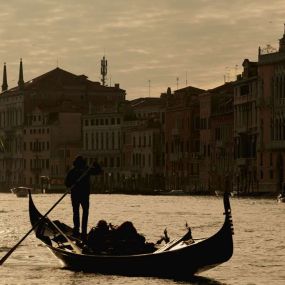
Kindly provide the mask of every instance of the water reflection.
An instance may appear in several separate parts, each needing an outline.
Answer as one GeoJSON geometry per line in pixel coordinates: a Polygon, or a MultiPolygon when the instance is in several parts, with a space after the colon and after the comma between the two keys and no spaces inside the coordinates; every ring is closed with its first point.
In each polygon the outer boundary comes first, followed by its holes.
{"type": "Polygon", "coordinates": [[[193,276],[193,277],[186,279],[175,279],[173,280],[177,282],[177,284],[183,284],[200,285],[226,285],[226,283],[222,283],[214,279],[200,276],[193,276]]]}
{"type": "MultiPolygon", "coordinates": [[[[73,284],[144,285],[162,285],[185,284],[194,285],[211,284],[224,285],[257,284],[284,285],[284,271],[280,270],[285,265],[284,245],[285,227],[279,226],[284,224],[285,215],[284,204],[278,204],[274,201],[267,199],[251,200],[253,199],[231,199],[234,226],[235,230],[234,241],[234,254],[231,260],[223,265],[202,273],[203,277],[194,277],[187,280],[148,278],[140,277],[106,276],[61,270],[60,265],[51,253],[37,241],[36,237],[32,234],[23,243],[9,258],[1,269],[0,284],[29,284],[62,284],[66,285],[73,284]]],[[[90,227],[102,218],[115,224],[119,224],[127,220],[132,220],[140,232],[144,233],[150,242],[158,240],[163,230],[166,226],[172,240],[185,232],[185,220],[192,228],[194,238],[207,237],[214,234],[224,220],[222,199],[207,197],[157,197],[118,195],[92,195],[91,200],[89,223],[90,227]],[[142,205],[136,208],[132,205],[142,205]]],[[[0,231],[0,259],[30,228],[30,223],[27,211],[28,207],[28,200],[21,200],[9,194],[0,194],[0,223],[2,227],[0,231]]],[[[67,224],[72,224],[72,210],[70,204],[70,199],[66,199],[49,215],[53,220],[60,219],[67,224]]],[[[41,212],[46,212],[58,199],[60,195],[40,195],[35,198],[41,212]]]]}

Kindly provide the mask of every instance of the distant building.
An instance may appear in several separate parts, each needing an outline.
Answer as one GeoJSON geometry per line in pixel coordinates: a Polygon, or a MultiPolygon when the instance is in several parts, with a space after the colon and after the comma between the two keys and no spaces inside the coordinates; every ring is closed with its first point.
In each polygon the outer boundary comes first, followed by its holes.
{"type": "Polygon", "coordinates": [[[62,182],[68,168],[72,166],[72,161],[81,149],[82,135],[82,128],[81,115],[88,114],[89,103],[96,105],[125,101],[125,90],[120,89],[118,84],[112,87],[103,86],[98,82],[89,81],[86,75],[75,75],[60,68],[56,68],[27,82],[24,82],[22,59],[20,63],[18,86],[8,89],[6,64],[4,65],[2,91],[0,95],[0,135],[4,150],[0,154],[0,181],[2,188],[7,188],[25,184],[34,187],[40,187],[41,176],[48,176],[52,182],[56,180],[58,184],[62,182]]]}
{"type": "Polygon", "coordinates": [[[199,164],[199,177],[201,185],[201,189],[207,192],[212,191],[213,186],[211,184],[210,174],[211,162],[211,144],[212,140],[211,135],[212,135],[211,128],[211,116],[212,112],[211,107],[212,97],[213,93],[207,91],[199,95],[200,116],[199,114],[200,120],[199,126],[200,128],[200,141],[199,164]]]}
{"type": "Polygon", "coordinates": [[[199,172],[200,186],[202,191],[214,193],[216,191],[231,191],[233,182],[234,158],[233,129],[234,122],[233,103],[233,83],[225,83],[225,84],[209,90],[199,95],[200,109],[200,152],[198,158],[200,173],[199,172]]]}
{"type": "Polygon", "coordinates": [[[177,90],[172,94],[169,88],[166,94],[165,134],[165,162],[166,188],[169,190],[177,189],[187,191],[199,191],[201,187],[199,177],[199,172],[200,136],[199,127],[200,113],[198,96],[204,92],[205,90],[189,86],[188,87],[177,90]]]}
{"type": "Polygon", "coordinates": [[[118,187],[119,187],[121,179],[121,166],[122,154],[121,150],[122,146],[122,128],[124,117],[124,108],[121,108],[121,103],[123,107],[123,102],[116,104],[115,101],[113,105],[99,105],[95,106],[91,104],[89,106],[89,113],[83,116],[83,124],[82,128],[83,140],[83,144],[81,153],[87,158],[90,165],[95,161],[101,164],[104,170],[104,176],[95,177],[93,183],[93,190],[97,192],[115,192],[118,187]]]}
{"type": "Polygon", "coordinates": [[[243,63],[243,73],[237,77],[237,79],[234,85],[234,139],[235,155],[234,184],[234,188],[237,193],[249,193],[258,191],[258,184],[259,180],[257,174],[257,142],[259,134],[258,122],[259,115],[257,103],[258,95],[258,85],[257,62],[252,62],[247,59],[245,59],[243,63]]]}
{"type": "Polygon", "coordinates": [[[152,191],[165,188],[165,112],[166,102],[164,97],[154,98],[147,97],[133,100],[129,102],[132,109],[136,117],[137,122],[137,126],[133,128],[129,128],[129,132],[131,133],[132,145],[132,162],[130,175],[134,180],[139,191],[145,191],[152,192],[152,191]]]}
{"type": "Polygon", "coordinates": [[[233,188],[234,160],[234,139],[233,135],[234,125],[234,113],[233,106],[234,98],[233,83],[227,83],[223,85],[210,90],[212,94],[211,107],[211,116],[210,120],[211,130],[210,155],[210,170],[209,168],[211,190],[224,192],[226,191],[230,192],[233,188]]]}
{"type": "Polygon", "coordinates": [[[258,63],[258,89],[259,87],[258,96],[259,122],[259,137],[257,147],[257,173],[259,181],[259,190],[263,192],[277,192],[281,191],[282,184],[285,180],[285,32],[279,42],[279,47],[278,52],[274,50],[270,51],[259,48],[258,63]]]}

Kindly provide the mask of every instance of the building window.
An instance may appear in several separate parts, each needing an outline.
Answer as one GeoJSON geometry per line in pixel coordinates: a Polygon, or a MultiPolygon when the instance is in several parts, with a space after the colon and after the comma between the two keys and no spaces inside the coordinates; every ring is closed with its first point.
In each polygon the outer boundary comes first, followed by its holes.
{"type": "Polygon", "coordinates": [[[94,133],[92,133],[91,138],[91,149],[94,150],[94,133]]]}
{"type": "Polygon", "coordinates": [[[99,149],[99,135],[96,131],[95,138],[95,148],[96,150],[99,149]]]}
{"type": "Polygon", "coordinates": [[[117,157],[117,167],[120,167],[120,157],[117,157]]]}
{"type": "Polygon", "coordinates": [[[112,132],[111,137],[112,150],[116,149],[115,148],[115,137],[114,132],[112,132]]]}
{"type": "Polygon", "coordinates": [[[104,135],[105,134],[101,133],[101,150],[105,149],[104,148],[104,135]]]}
{"type": "Polygon", "coordinates": [[[108,151],[109,147],[109,134],[107,133],[105,134],[106,144],[106,148],[108,151]]]}
{"type": "Polygon", "coordinates": [[[88,133],[86,133],[85,136],[85,148],[87,151],[89,146],[88,145],[88,133]]]}

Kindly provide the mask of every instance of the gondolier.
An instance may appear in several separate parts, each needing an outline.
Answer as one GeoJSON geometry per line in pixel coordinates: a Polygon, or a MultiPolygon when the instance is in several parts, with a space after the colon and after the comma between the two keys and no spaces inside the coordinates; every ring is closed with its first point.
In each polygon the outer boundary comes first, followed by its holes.
{"type": "Polygon", "coordinates": [[[66,187],[70,187],[71,191],[71,199],[73,211],[73,222],[74,226],[73,231],[74,236],[80,236],[80,205],[82,208],[82,213],[81,234],[83,239],[87,237],[87,229],[89,210],[90,181],[90,175],[98,175],[102,173],[102,170],[99,164],[96,162],[93,163],[92,167],[87,167],[86,159],[81,156],[77,156],[73,163],[73,168],[68,172],[66,177],[65,182],[66,187]]]}

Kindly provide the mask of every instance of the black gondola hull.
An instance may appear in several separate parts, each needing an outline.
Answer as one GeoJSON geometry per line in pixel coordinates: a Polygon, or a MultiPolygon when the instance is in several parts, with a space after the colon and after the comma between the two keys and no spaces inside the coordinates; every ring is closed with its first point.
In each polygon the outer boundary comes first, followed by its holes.
{"type": "MultiPolygon", "coordinates": [[[[225,220],[221,229],[214,235],[209,238],[177,249],[156,253],[133,255],[101,255],[79,254],[67,249],[54,246],[48,242],[50,232],[54,232],[54,229],[47,229],[52,226],[46,217],[35,229],[36,235],[51,251],[61,262],[66,268],[77,271],[94,272],[105,274],[116,274],[130,276],[151,276],[177,278],[187,278],[197,273],[210,269],[223,263],[229,260],[233,253],[233,241],[232,237],[233,231],[231,217],[230,205],[227,197],[224,201],[225,209],[225,220]]],[[[32,225],[35,225],[42,217],[34,205],[30,194],[30,218],[32,225]]]]}

